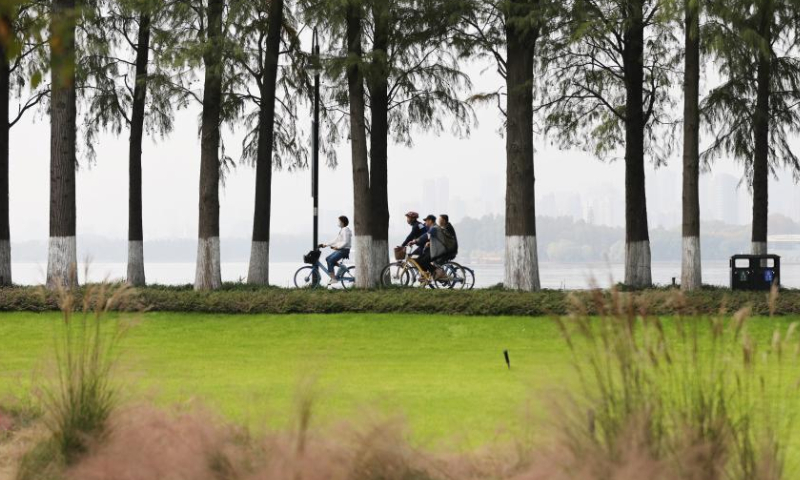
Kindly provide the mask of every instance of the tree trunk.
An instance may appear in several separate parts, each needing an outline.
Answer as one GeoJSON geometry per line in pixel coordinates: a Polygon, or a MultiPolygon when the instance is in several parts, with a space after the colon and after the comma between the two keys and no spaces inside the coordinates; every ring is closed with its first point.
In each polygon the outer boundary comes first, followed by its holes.
{"type": "Polygon", "coordinates": [[[272,158],[274,136],[275,104],[281,33],[283,18],[283,0],[272,0],[270,4],[269,17],[269,25],[267,34],[265,58],[260,88],[261,102],[259,114],[259,134],[256,164],[256,186],[252,246],[247,280],[249,284],[262,285],[269,285],[269,255],[271,204],[272,158]]]}
{"type": "Polygon", "coordinates": [[[51,289],[77,287],[76,212],[76,100],[75,71],[76,59],[75,44],[76,0],[53,0],[50,29],[51,70],[52,74],[51,112],[50,214],[47,278],[47,286],[51,289]]]}
{"type": "MultiPolygon", "coordinates": [[[[767,254],[768,218],[768,185],[769,169],[770,89],[770,54],[761,52],[759,48],[758,52],[756,105],[754,115],[754,143],[753,176],[752,184],[753,190],[753,204],[751,250],[751,254],[767,254]]],[[[771,28],[772,12],[768,9],[762,13],[760,31],[763,39],[768,45],[771,40],[771,28]]]]}
{"type": "Polygon", "coordinates": [[[380,282],[380,273],[389,260],[388,234],[390,217],[388,203],[388,138],[389,134],[388,115],[389,108],[388,85],[389,68],[388,63],[389,36],[391,28],[389,14],[388,2],[374,2],[372,8],[374,23],[374,35],[372,69],[369,81],[371,122],[370,137],[370,214],[371,246],[370,265],[372,278],[371,282],[376,285],[380,282]]]}
{"type": "Polygon", "coordinates": [[[699,9],[693,6],[691,0],[685,0],[685,61],[684,84],[684,139],[683,150],[682,243],[682,265],[681,286],[682,290],[689,291],[699,289],[702,285],[700,235],[699,174],[699,83],[700,75],[699,9]]]}
{"type": "Polygon", "coordinates": [[[150,15],[142,12],[139,19],[139,28],[136,52],[136,82],[134,91],[131,120],[131,129],[129,149],[129,229],[127,276],[127,283],[138,288],[146,285],[144,266],[143,243],[142,192],[142,150],[148,78],[149,49],[150,45],[150,15]]]}
{"type": "Polygon", "coordinates": [[[362,14],[360,4],[349,3],[346,15],[349,64],[347,70],[350,117],[350,131],[354,197],[354,247],[356,271],[356,286],[360,288],[368,288],[376,286],[371,270],[372,239],[370,225],[370,187],[365,120],[365,97],[363,76],[361,64],[362,60],[361,38],[362,34],[362,14]]]}
{"type": "Polygon", "coordinates": [[[628,24],[625,34],[624,61],[624,76],[626,87],[625,130],[626,200],[626,241],[625,264],[625,284],[634,287],[643,288],[652,286],[651,267],[651,258],[646,203],[644,152],[644,138],[646,119],[643,102],[643,87],[644,75],[643,64],[644,42],[643,8],[642,0],[631,0],[628,4],[630,10],[628,24]]]}
{"type": "Polygon", "coordinates": [[[199,233],[195,285],[195,290],[211,290],[221,287],[219,228],[219,196],[220,162],[219,157],[222,90],[222,30],[223,0],[209,0],[207,11],[207,32],[204,59],[205,72],[201,135],[201,157],[199,199],[199,233]]]}
{"type": "MultiPolygon", "coordinates": [[[[7,53],[2,42],[0,42],[0,287],[12,286],[9,210],[9,165],[10,143],[9,107],[10,93],[10,66],[8,62],[7,53]]],[[[0,16],[0,29],[9,32],[9,36],[14,36],[11,30],[11,23],[6,17],[0,16]]]]}
{"type": "MultiPolygon", "coordinates": [[[[535,43],[539,32],[533,30],[523,31],[515,27],[515,23],[507,19],[506,24],[507,48],[507,119],[506,150],[507,162],[505,230],[505,267],[504,284],[506,288],[527,291],[536,291],[541,289],[538,266],[534,185],[533,110],[533,92],[535,43]]],[[[511,9],[521,8],[512,3],[511,9]]]]}

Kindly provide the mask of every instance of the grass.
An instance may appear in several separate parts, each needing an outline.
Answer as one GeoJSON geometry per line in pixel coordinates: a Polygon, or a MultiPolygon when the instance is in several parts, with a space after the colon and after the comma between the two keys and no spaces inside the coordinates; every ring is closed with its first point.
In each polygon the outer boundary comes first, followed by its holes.
{"type": "MultiPolygon", "coordinates": [[[[565,389],[577,387],[578,378],[571,364],[571,355],[554,321],[545,317],[489,317],[358,314],[326,315],[229,315],[149,313],[123,338],[121,367],[132,397],[150,396],[161,406],[198,401],[234,420],[258,429],[264,426],[283,428],[296,416],[297,394],[302,384],[313,383],[315,420],[322,424],[348,419],[400,414],[404,416],[416,444],[469,450],[498,440],[536,438],[538,427],[548,422],[549,402],[559,397],[565,389]],[[507,348],[513,368],[507,369],[502,355],[507,348]]],[[[0,396],[23,396],[47,374],[60,315],[52,313],[0,313],[0,396]]],[[[755,338],[769,339],[777,323],[784,328],[796,318],[753,319],[749,331],[755,338]]]]}
{"type": "Polygon", "coordinates": [[[758,480],[796,478],[797,440],[792,441],[800,405],[797,401],[800,351],[794,322],[786,328],[776,325],[771,338],[753,334],[748,309],[737,311],[732,318],[680,316],[665,320],[640,311],[628,299],[612,291],[611,302],[598,293],[594,304],[605,313],[599,317],[586,315],[586,305],[577,305],[575,314],[557,321],[573,353],[583,392],[574,397],[579,402],[570,409],[571,421],[563,426],[573,458],[592,458],[583,464],[588,478],[605,478],[630,467],[630,452],[636,452],[637,461],[643,461],[659,472],[686,477],[691,472],[691,478],[758,480]]]}
{"type": "MultiPolygon", "coordinates": [[[[572,292],[549,290],[534,293],[492,289],[467,291],[408,289],[393,289],[358,291],[340,291],[263,288],[237,284],[225,284],[222,289],[212,292],[195,292],[189,287],[167,287],[151,286],[131,292],[131,300],[119,306],[124,310],[138,312],[143,308],[149,311],[232,314],[237,313],[260,314],[374,313],[468,315],[477,316],[532,316],[565,315],[571,312],[570,294],[576,296],[594,309],[594,291],[572,292]]],[[[686,294],[680,310],[675,302],[675,288],[660,288],[623,293],[635,299],[636,304],[654,315],[696,314],[715,315],[723,305],[730,313],[747,306],[756,315],[800,315],[800,290],[783,290],[776,301],[770,304],[768,292],[732,292],[728,289],[707,287],[702,290],[686,294]]],[[[39,312],[59,310],[60,296],[35,287],[0,288],[0,312],[26,311],[39,312]]],[[[76,291],[77,297],[85,296],[86,292],[96,289],[97,285],[88,285],[76,291]]],[[[611,301],[610,292],[604,292],[606,301],[611,301]]]]}
{"type": "MultiPolygon", "coordinates": [[[[524,402],[536,390],[553,388],[569,371],[567,353],[561,345],[555,325],[547,318],[493,318],[404,315],[264,316],[201,315],[150,313],[128,333],[123,343],[123,368],[139,394],[153,395],[160,404],[182,403],[196,398],[238,421],[281,427],[291,416],[299,383],[315,379],[316,413],[326,419],[351,418],[367,408],[383,413],[406,415],[416,438],[423,442],[443,440],[452,433],[467,443],[482,444],[495,437],[502,428],[517,429],[525,408],[524,402]],[[503,357],[503,350],[509,349],[513,368],[508,372],[503,357]]],[[[0,390],[23,396],[31,384],[30,370],[45,371],[58,315],[14,313],[0,315],[0,334],[5,347],[0,355],[0,390]]]]}

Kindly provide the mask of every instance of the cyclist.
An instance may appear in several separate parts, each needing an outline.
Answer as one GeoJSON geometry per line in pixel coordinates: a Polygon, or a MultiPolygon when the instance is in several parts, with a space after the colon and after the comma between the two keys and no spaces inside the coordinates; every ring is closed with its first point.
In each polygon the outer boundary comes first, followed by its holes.
{"type": "MultiPolygon", "coordinates": [[[[438,220],[432,215],[426,216],[426,224],[431,223],[428,229],[428,242],[424,252],[417,261],[424,270],[431,272],[434,263],[441,264],[451,261],[457,256],[458,248],[457,236],[447,214],[441,214],[438,220]]],[[[445,271],[437,267],[434,274],[437,279],[445,275],[445,271]]]]}
{"type": "Polygon", "coordinates": [[[341,216],[337,218],[340,230],[335,240],[328,244],[320,244],[320,248],[330,247],[334,252],[326,257],[326,261],[331,285],[340,281],[336,276],[335,269],[336,265],[340,260],[348,258],[350,253],[352,238],[352,230],[348,227],[349,219],[345,216],[341,216]]]}
{"type": "Polygon", "coordinates": [[[439,257],[434,257],[434,261],[439,260],[445,262],[451,261],[455,259],[458,253],[458,242],[456,233],[454,227],[449,221],[449,216],[446,214],[440,214],[438,221],[438,224],[441,229],[442,242],[445,248],[445,253],[439,257]]]}
{"type": "MultiPolygon", "coordinates": [[[[414,241],[427,232],[427,226],[422,223],[418,220],[419,214],[413,211],[409,211],[406,215],[406,221],[411,227],[411,231],[404,241],[401,246],[406,247],[414,243],[414,241]]],[[[420,255],[424,246],[418,246],[411,255],[420,255]]]]}
{"type": "Polygon", "coordinates": [[[417,249],[415,253],[421,250],[417,262],[424,271],[429,271],[431,267],[431,247],[433,239],[436,235],[436,231],[438,228],[436,224],[436,217],[432,215],[428,215],[424,220],[424,223],[426,230],[421,236],[416,239],[411,241],[409,244],[417,245],[417,249]]]}

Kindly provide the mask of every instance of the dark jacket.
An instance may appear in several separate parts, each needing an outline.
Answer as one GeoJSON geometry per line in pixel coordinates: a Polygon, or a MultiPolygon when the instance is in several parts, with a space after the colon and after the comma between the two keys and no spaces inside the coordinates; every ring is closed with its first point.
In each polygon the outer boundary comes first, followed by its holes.
{"type": "Polygon", "coordinates": [[[448,253],[454,256],[458,253],[458,242],[456,233],[451,223],[448,223],[443,230],[443,240],[448,253]]]}
{"type": "MultiPolygon", "coordinates": [[[[407,246],[411,241],[420,239],[422,236],[427,234],[427,227],[420,222],[414,222],[411,227],[413,227],[411,231],[404,241],[402,246],[407,246]]],[[[420,246],[424,246],[423,242],[420,246]]]]}
{"type": "Polygon", "coordinates": [[[416,244],[421,247],[425,247],[425,245],[429,242],[430,238],[430,233],[434,231],[435,230],[435,226],[430,229],[429,231],[426,226],[425,229],[421,234],[416,240],[416,244]]]}

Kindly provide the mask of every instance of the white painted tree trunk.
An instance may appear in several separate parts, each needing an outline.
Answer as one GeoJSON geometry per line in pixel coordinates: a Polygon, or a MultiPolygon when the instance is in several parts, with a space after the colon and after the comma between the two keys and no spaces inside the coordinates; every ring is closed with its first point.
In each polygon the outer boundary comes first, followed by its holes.
{"type": "Polygon", "coordinates": [[[76,237],[71,236],[69,237],[50,237],[48,248],[47,285],[48,289],[69,288],[78,286],[77,275],[77,260],[76,237]]]}
{"type": "Polygon", "coordinates": [[[509,289],[525,291],[539,291],[541,288],[538,265],[538,257],[536,236],[505,236],[505,263],[504,286],[509,289]]]}
{"type": "Polygon", "coordinates": [[[261,285],[265,286],[269,285],[269,242],[265,241],[253,241],[251,245],[251,252],[248,272],[247,283],[253,285],[261,285]]]}
{"type": "Polygon", "coordinates": [[[0,240],[0,286],[12,286],[11,258],[11,248],[9,240],[0,240]]]}
{"type": "Polygon", "coordinates": [[[128,241],[128,248],[127,281],[129,285],[137,287],[144,287],[146,283],[145,278],[143,247],[143,241],[128,241]]]}
{"type": "Polygon", "coordinates": [[[626,242],[625,275],[625,284],[632,287],[639,288],[644,288],[652,286],[651,261],[651,253],[649,240],[642,240],[644,241],[626,242]]]}
{"type": "Polygon", "coordinates": [[[372,259],[373,255],[372,244],[372,236],[361,235],[363,236],[354,236],[353,247],[353,252],[356,269],[356,288],[372,288],[377,286],[374,282],[374,277],[380,275],[380,273],[373,275],[371,271],[372,269],[372,259]]]}
{"type": "Polygon", "coordinates": [[[685,291],[699,290],[702,286],[701,257],[700,237],[683,237],[682,242],[682,264],[681,289],[685,291]]]}
{"type": "Polygon", "coordinates": [[[370,260],[371,266],[372,283],[375,288],[381,286],[381,281],[380,276],[383,269],[389,262],[389,249],[387,240],[376,240],[372,239],[372,252],[370,260]]]}
{"type": "Polygon", "coordinates": [[[200,238],[198,241],[198,248],[196,266],[195,290],[214,290],[221,287],[220,254],[220,244],[219,237],[212,237],[206,239],[200,238]]]}
{"type": "Polygon", "coordinates": [[[767,242],[751,242],[751,254],[756,255],[767,255],[767,242]]]}

